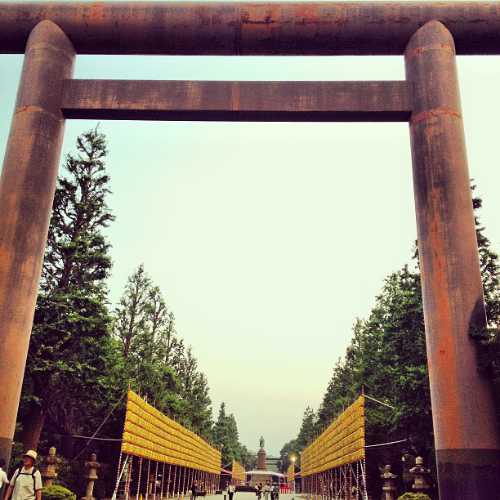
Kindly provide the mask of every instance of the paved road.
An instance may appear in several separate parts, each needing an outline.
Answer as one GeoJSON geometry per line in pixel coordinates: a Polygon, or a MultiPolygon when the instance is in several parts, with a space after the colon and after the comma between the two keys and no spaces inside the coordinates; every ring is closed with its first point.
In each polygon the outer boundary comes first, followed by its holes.
{"type": "MultiPolygon", "coordinates": [[[[257,500],[255,493],[247,492],[238,492],[234,494],[233,500],[257,500]]],[[[280,494],[279,500],[291,500],[295,496],[291,494],[280,494]]],[[[211,496],[205,497],[208,500],[224,500],[224,495],[213,495],[211,496]]],[[[298,495],[295,495],[296,500],[298,499],[298,495]]],[[[226,496],[226,500],[228,500],[228,496],[226,496]]],[[[264,500],[264,496],[262,496],[262,500],[264,500]]]]}

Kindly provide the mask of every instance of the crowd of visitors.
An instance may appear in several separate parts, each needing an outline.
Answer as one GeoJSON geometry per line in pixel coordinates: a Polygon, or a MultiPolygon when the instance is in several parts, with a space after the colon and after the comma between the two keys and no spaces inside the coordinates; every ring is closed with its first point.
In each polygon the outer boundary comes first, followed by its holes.
{"type": "Polygon", "coordinates": [[[261,500],[263,494],[264,496],[264,500],[278,500],[280,492],[280,485],[277,483],[272,484],[268,480],[265,484],[259,483],[256,488],[256,494],[259,500],[261,500]]]}

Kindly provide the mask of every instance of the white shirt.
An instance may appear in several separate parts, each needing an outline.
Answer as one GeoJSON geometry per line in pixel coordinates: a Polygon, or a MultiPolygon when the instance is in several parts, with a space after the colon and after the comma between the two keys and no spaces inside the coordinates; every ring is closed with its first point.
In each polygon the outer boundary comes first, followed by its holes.
{"type": "Polygon", "coordinates": [[[0,466],[0,490],[4,484],[9,484],[8,478],[6,473],[0,466]]]}
{"type": "Polygon", "coordinates": [[[33,477],[33,468],[27,469],[23,467],[20,474],[18,468],[11,479],[10,484],[13,488],[12,500],[35,500],[35,491],[42,490],[42,480],[40,472],[36,470],[33,477]]]}

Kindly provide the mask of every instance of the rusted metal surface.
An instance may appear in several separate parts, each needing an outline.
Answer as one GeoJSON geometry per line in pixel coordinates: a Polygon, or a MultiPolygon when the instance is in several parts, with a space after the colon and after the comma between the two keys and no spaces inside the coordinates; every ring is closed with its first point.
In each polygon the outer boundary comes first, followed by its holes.
{"type": "Polygon", "coordinates": [[[138,81],[116,80],[67,80],[65,84],[62,106],[64,115],[68,118],[107,119],[245,121],[407,121],[410,115],[410,107],[406,81],[384,82],[248,82],[194,81],[138,81]]]}
{"type": "Polygon", "coordinates": [[[67,34],[79,53],[99,54],[217,54],[236,55],[265,54],[402,54],[409,39],[420,26],[433,19],[442,21],[453,32],[458,54],[500,54],[500,2],[405,2],[293,2],[288,3],[184,2],[50,2],[46,3],[14,2],[2,3],[0,10],[0,52],[23,52],[25,42],[30,31],[40,20],[49,19],[58,24],[67,34]]]}
{"type": "Polygon", "coordinates": [[[0,377],[2,389],[0,393],[0,456],[9,459],[33,317],[57,174],[59,157],[63,136],[64,120],[60,108],[63,80],[71,77],[75,53],[71,44],[62,31],[49,20],[38,24],[29,37],[24,64],[0,181],[0,212],[3,218],[0,227],[0,377]]]}
{"type": "Polygon", "coordinates": [[[407,79],[412,88],[413,110],[410,126],[420,262],[422,271],[422,282],[434,429],[441,500],[494,498],[500,490],[500,445],[497,421],[490,383],[478,374],[475,347],[469,333],[484,330],[486,322],[466,155],[458,85],[452,36],[442,23],[434,21],[421,28],[410,41],[406,53],[407,79]]]}
{"type": "Polygon", "coordinates": [[[0,52],[23,52],[30,32],[24,67],[0,184],[0,210],[6,220],[0,226],[0,403],[0,456],[8,458],[13,434],[61,146],[64,118],[179,120],[336,121],[410,121],[416,207],[433,412],[441,500],[493,498],[500,489],[500,439],[489,383],[478,375],[474,346],[468,334],[486,326],[455,63],[455,46],[461,54],[500,54],[500,2],[262,3],[178,3],[174,2],[56,3],[37,4],[20,2],[0,4],[0,52]],[[405,54],[408,82],[188,82],[71,80],[75,52],[101,54],[210,54],[233,55],[324,54],[405,54]]]}

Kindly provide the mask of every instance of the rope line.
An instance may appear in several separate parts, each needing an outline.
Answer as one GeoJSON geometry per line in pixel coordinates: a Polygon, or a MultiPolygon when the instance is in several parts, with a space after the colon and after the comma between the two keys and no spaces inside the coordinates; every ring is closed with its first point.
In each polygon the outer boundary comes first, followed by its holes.
{"type": "Polygon", "coordinates": [[[102,428],[119,404],[120,404],[127,393],[125,392],[124,392],[109,412],[104,419],[92,436],[89,438],[86,444],[73,460],[77,460],[88,447],[91,442],[102,428]]]}
{"type": "Polygon", "coordinates": [[[105,441],[116,442],[120,442],[123,440],[120,438],[104,438],[78,435],[74,434],[69,434],[70,437],[80,439],[86,439],[94,441],[105,441]]]}
{"type": "Polygon", "coordinates": [[[387,446],[401,443],[409,441],[407,440],[409,439],[404,439],[400,440],[390,442],[382,443],[381,443],[370,445],[365,445],[365,448],[369,448],[387,446]]]}
{"type": "Polygon", "coordinates": [[[387,403],[381,401],[365,394],[364,395],[365,398],[377,403],[381,405],[385,406],[394,410],[396,409],[395,407],[387,403]]]}

